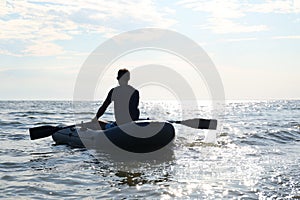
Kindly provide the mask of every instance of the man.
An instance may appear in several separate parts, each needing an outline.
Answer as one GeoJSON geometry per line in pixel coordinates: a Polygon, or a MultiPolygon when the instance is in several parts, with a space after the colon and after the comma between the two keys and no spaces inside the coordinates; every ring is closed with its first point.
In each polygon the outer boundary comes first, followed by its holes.
{"type": "MultiPolygon", "coordinates": [[[[104,113],[112,101],[114,102],[114,112],[115,116],[116,124],[119,125],[133,121],[138,120],[139,118],[140,112],[138,108],[139,100],[139,91],[127,84],[130,79],[130,72],[126,69],[119,69],[117,79],[119,84],[120,85],[110,90],[105,100],[102,105],[99,109],[93,121],[97,121],[104,113]]],[[[102,129],[108,128],[109,123],[102,121],[98,121],[102,129]]]]}

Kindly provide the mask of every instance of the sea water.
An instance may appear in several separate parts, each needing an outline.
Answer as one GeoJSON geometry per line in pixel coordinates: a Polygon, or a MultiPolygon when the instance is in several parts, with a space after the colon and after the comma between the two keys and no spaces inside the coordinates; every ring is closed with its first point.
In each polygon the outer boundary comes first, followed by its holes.
{"type": "MultiPolygon", "coordinates": [[[[44,125],[72,124],[76,120],[88,121],[94,116],[100,102],[83,102],[80,109],[75,109],[71,101],[0,101],[0,199],[7,199],[113,199],[137,199],[141,198],[162,199],[300,199],[300,101],[294,100],[279,100],[277,101],[235,101],[227,102],[225,106],[225,112],[222,118],[223,126],[214,143],[204,143],[205,131],[174,124],[176,135],[170,158],[149,162],[144,161],[132,163],[127,167],[128,163],[122,166],[104,153],[96,156],[93,150],[74,148],[63,145],[55,145],[51,137],[30,141],[28,128],[44,125]]],[[[181,109],[166,102],[141,102],[142,117],[170,120],[179,120],[183,117],[188,118],[210,117],[206,105],[192,109],[183,116],[179,114],[181,109]]],[[[113,120],[112,107],[102,118],[113,120]]]]}

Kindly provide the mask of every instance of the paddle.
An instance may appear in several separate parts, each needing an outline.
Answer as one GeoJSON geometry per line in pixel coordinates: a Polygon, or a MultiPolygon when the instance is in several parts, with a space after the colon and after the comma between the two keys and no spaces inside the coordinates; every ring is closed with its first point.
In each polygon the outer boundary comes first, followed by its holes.
{"type": "Polygon", "coordinates": [[[29,129],[30,136],[31,140],[39,139],[42,138],[47,137],[52,135],[56,132],[63,129],[68,128],[75,127],[75,125],[68,126],[64,127],[60,127],[47,125],[46,126],[34,127],[29,129]]]}
{"type": "MultiPolygon", "coordinates": [[[[209,119],[193,118],[195,119],[190,119],[179,121],[169,121],[167,122],[181,124],[192,128],[201,129],[211,129],[215,130],[217,127],[217,120],[213,119],[209,119]]],[[[77,125],[72,125],[64,127],[60,127],[47,125],[46,126],[34,127],[29,129],[30,136],[31,140],[39,139],[42,138],[47,137],[52,135],[56,132],[63,129],[68,128],[74,127],[77,125]]]]}
{"type": "Polygon", "coordinates": [[[217,126],[217,120],[213,119],[209,119],[193,118],[195,119],[190,119],[179,121],[169,121],[167,122],[181,124],[192,128],[201,129],[207,129],[216,130],[217,126]]]}

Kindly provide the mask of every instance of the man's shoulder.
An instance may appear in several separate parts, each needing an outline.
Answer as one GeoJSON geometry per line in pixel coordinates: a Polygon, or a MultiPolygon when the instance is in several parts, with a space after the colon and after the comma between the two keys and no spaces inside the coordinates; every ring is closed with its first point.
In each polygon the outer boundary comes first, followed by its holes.
{"type": "Polygon", "coordinates": [[[132,86],[129,85],[132,89],[134,92],[135,93],[137,93],[138,95],[139,91],[137,89],[132,86]]]}
{"type": "Polygon", "coordinates": [[[131,85],[128,85],[124,86],[116,86],[116,87],[111,89],[112,92],[114,89],[116,90],[125,89],[127,89],[134,90],[138,92],[138,90],[132,86],[131,85]]]}
{"type": "Polygon", "coordinates": [[[137,89],[130,85],[127,85],[132,89],[138,91],[137,89]]]}
{"type": "Polygon", "coordinates": [[[114,90],[116,88],[112,88],[111,90],[110,88],[109,94],[111,94],[114,90]]]}

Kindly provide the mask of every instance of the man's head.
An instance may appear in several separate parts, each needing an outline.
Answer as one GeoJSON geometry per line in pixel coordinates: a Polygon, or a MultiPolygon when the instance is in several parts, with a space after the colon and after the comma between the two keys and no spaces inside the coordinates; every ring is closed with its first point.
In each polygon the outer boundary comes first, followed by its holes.
{"type": "Polygon", "coordinates": [[[130,78],[130,73],[127,69],[123,68],[125,69],[120,69],[118,72],[117,80],[118,80],[120,85],[127,84],[128,84],[128,82],[130,78]]]}

